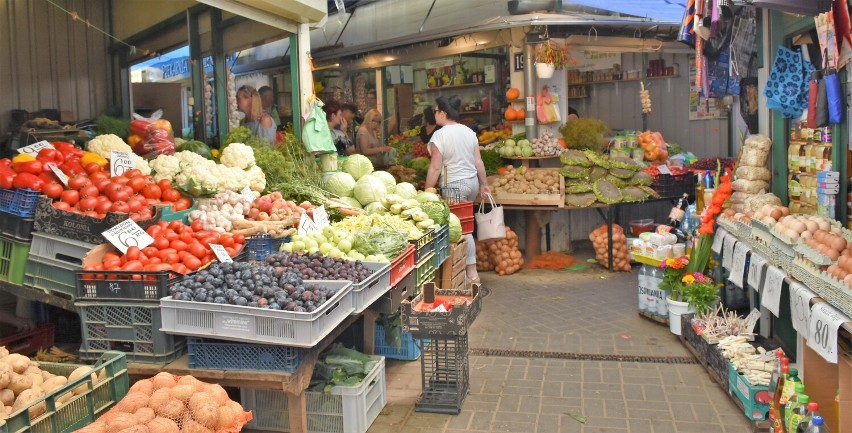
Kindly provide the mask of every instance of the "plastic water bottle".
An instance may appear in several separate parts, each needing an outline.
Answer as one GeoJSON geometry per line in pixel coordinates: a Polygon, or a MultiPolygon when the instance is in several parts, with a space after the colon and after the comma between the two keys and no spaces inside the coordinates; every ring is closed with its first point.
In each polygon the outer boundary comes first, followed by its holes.
{"type": "Polygon", "coordinates": [[[801,399],[805,394],[805,386],[803,383],[799,382],[794,385],[794,392],[788,399],[784,409],[784,425],[787,432],[791,433],[795,432],[795,429],[790,430],[790,426],[793,416],[802,404],[801,399]]]}
{"type": "Polygon", "coordinates": [[[643,265],[640,269],[638,279],[638,307],[640,311],[647,311],[648,308],[646,291],[648,287],[648,280],[649,266],[643,265]]]}
{"type": "Polygon", "coordinates": [[[806,431],[806,433],[829,433],[828,427],[824,425],[824,419],[820,416],[817,415],[812,418],[811,422],[806,431]]]}
{"type": "Polygon", "coordinates": [[[795,433],[806,433],[812,422],[814,416],[819,416],[818,409],[819,411],[819,405],[815,402],[810,402],[807,406],[807,412],[805,416],[801,419],[796,429],[795,433]]]}
{"type": "Polygon", "coordinates": [[[808,413],[807,405],[809,402],[809,396],[803,394],[799,394],[796,403],[799,405],[788,412],[790,419],[787,425],[787,431],[790,433],[796,432],[799,424],[808,413]]]}

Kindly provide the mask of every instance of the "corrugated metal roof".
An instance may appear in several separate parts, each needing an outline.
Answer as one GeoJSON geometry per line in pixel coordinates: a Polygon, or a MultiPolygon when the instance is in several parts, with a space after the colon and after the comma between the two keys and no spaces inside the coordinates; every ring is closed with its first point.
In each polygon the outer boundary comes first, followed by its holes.
{"type": "Polygon", "coordinates": [[[604,1],[596,0],[571,0],[564,2],[586,6],[627,15],[651,19],[665,22],[678,23],[682,20],[684,11],[686,7],[686,0],[608,0],[604,1]]]}

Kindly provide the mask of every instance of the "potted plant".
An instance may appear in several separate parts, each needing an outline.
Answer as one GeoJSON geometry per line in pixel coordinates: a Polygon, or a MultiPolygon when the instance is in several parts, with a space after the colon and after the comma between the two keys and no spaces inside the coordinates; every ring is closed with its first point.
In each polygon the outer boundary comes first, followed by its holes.
{"type": "Polygon", "coordinates": [[[549,40],[538,45],[535,51],[535,65],[537,74],[539,78],[546,79],[551,78],[555,70],[562,70],[567,63],[576,63],[576,60],[571,57],[567,48],[549,40]]]}
{"type": "Polygon", "coordinates": [[[710,277],[700,272],[689,272],[688,267],[690,260],[686,256],[677,258],[665,260],[659,265],[664,274],[659,287],[663,290],[669,290],[670,294],[666,298],[668,309],[670,331],[676,335],[681,335],[681,315],[694,313],[698,316],[706,314],[719,299],[717,285],[710,277]]]}

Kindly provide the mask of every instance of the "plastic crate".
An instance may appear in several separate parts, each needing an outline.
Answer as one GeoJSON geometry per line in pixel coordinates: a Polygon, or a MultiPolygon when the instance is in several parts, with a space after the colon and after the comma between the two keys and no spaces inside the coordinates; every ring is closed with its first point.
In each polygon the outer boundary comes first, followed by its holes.
{"type": "Polygon", "coordinates": [[[675,196],[679,197],[685,194],[689,196],[695,196],[696,178],[693,172],[688,172],[683,174],[673,175],[674,181],[674,185],[673,187],[675,196]]]}
{"type": "Polygon", "coordinates": [[[96,359],[109,350],[118,350],[126,353],[129,360],[133,362],[160,363],[168,363],[181,356],[185,345],[185,338],[162,333],[162,313],[158,304],[93,302],[76,302],[76,306],[81,319],[82,345],[79,352],[82,359],[96,359]]]}
{"type": "Polygon", "coordinates": [[[436,268],[434,258],[435,252],[423,258],[424,259],[418,263],[415,269],[415,284],[418,289],[427,282],[431,281],[435,278],[436,268]]]}
{"type": "Polygon", "coordinates": [[[50,323],[41,323],[36,326],[35,329],[18,333],[4,338],[0,338],[0,346],[4,347],[11,353],[17,353],[28,356],[35,354],[39,350],[45,348],[51,348],[54,344],[54,334],[55,326],[50,323]]]}
{"type": "Polygon", "coordinates": [[[295,373],[310,350],[306,349],[277,345],[244,344],[227,341],[187,337],[188,368],[201,369],[242,370],[261,371],[273,371],[295,373]]]}
{"type": "MultiPolygon", "coordinates": [[[[102,233],[130,217],[127,213],[107,213],[105,218],[97,218],[54,208],[52,200],[43,195],[38,201],[35,212],[35,218],[34,231],[92,244],[99,244],[105,242],[102,233]]],[[[160,220],[161,208],[155,206],[155,213],[151,219],[136,222],[142,229],[146,229],[160,220]]]]}
{"type": "Polygon", "coordinates": [[[474,216],[464,218],[460,218],[460,221],[463,235],[470,234],[474,233],[475,224],[475,220],[474,216]]]}
{"type": "Polygon", "coordinates": [[[0,235],[21,242],[30,242],[33,236],[34,219],[32,217],[28,218],[20,217],[15,215],[0,213],[0,235]]]}
{"type": "Polygon", "coordinates": [[[395,286],[404,278],[415,269],[414,250],[414,245],[409,244],[405,250],[395,259],[391,262],[390,281],[391,286],[395,286]]]}
{"type": "Polygon", "coordinates": [[[752,385],[744,375],[740,374],[731,362],[728,363],[728,378],[729,392],[736,396],[743,405],[745,415],[749,420],[760,421],[768,419],[769,406],[768,403],[760,403],[759,401],[770,402],[773,397],[770,393],[768,386],[752,385]]]}
{"type": "Polygon", "coordinates": [[[659,174],[654,177],[651,188],[659,194],[661,198],[666,198],[677,197],[675,185],[674,176],[670,174],[659,174]]]}
{"type": "Polygon", "coordinates": [[[0,281],[5,281],[13,284],[22,285],[24,278],[24,271],[30,248],[30,244],[13,240],[0,235],[0,281]]]}
{"type": "MultiPolygon", "coordinates": [[[[404,332],[400,331],[400,337],[401,343],[399,348],[389,345],[386,341],[385,328],[380,323],[376,323],[375,334],[375,354],[383,356],[389,359],[394,359],[408,361],[413,361],[419,359],[421,355],[421,350],[411,333],[404,332]]],[[[428,344],[429,340],[425,340],[423,344],[428,344]]]]}
{"type": "Polygon", "coordinates": [[[391,289],[390,280],[390,271],[391,265],[387,263],[372,263],[364,262],[363,265],[372,271],[372,274],[361,282],[352,284],[352,292],[351,297],[354,310],[352,314],[360,314],[391,289]]]}
{"type": "MultiPolygon", "coordinates": [[[[373,357],[381,359],[361,383],[355,386],[334,386],[329,393],[310,391],[305,391],[307,424],[309,433],[366,433],[386,404],[387,400],[384,357],[373,357]]],[[[241,388],[241,403],[246,411],[253,411],[253,419],[246,425],[246,429],[283,432],[290,431],[288,400],[285,391],[241,388]]]]}
{"type": "Polygon", "coordinates": [[[290,241],[290,235],[283,238],[273,238],[266,234],[256,234],[246,239],[244,250],[247,254],[246,259],[250,261],[257,261],[265,259],[266,256],[274,252],[278,252],[282,244],[290,241]]]}
{"type": "Polygon", "coordinates": [[[463,402],[469,391],[469,356],[467,335],[459,336],[442,336],[432,338],[428,345],[424,345],[423,340],[418,341],[422,349],[421,362],[421,376],[422,392],[420,397],[415,404],[415,411],[450,414],[456,414],[460,413],[463,402]]]}
{"type": "Polygon", "coordinates": [[[186,277],[182,275],[177,276],[169,271],[146,272],[124,271],[76,271],[76,296],[80,299],[125,301],[156,301],[169,295],[169,287],[186,277]]]}
{"type": "Polygon", "coordinates": [[[189,208],[182,211],[173,211],[173,204],[167,204],[160,206],[161,210],[161,215],[160,220],[169,222],[177,220],[182,222],[187,225],[190,225],[189,218],[189,213],[197,209],[197,205],[193,201],[193,205],[189,208]]]}
{"type": "Polygon", "coordinates": [[[450,212],[456,215],[460,220],[466,218],[471,218],[474,216],[473,203],[472,201],[463,201],[456,204],[450,204],[449,206],[450,212]]]}
{"type": "Polygon", "coordinates": [[[306,284],[320,284],[334,289],[338,292],[313,312],[297,312],[256,308],[252,307],[189,301],[178,301],[168,297],[161,299],[160,304],[163,320],[162,330],[171,334],[175,334],[249,342],[286,345],[302,347],[312,347],[317,344],[343,321],[353,310],[351,298],[351,281],[329,281],[305,280],[306,284]]]}
{"type": "Polygon", "coordinates": [[[379,298],[369,309],[384,314],[392,314],[398,312],[402,301],[413,296],[416,288],[415,273],[409,273],[404,279],[395,285],[384,295],[379,298]]]}
{"type": "Polygon", "coordinates": [[[441,228],[436,231],[435,238],[435,244],[434,249],[435,253],[434,260],[436,268],[440,267],[443,262],[449,257],[450,253],[449,230],[449,225],[442,225],[441,228]]]}
{"type": "Polygon", "coordinates": [[[11,190],[0,187],[0,211],[10,214],[26,218],[33,217],[35,213],[35,209],[41,192],[28,189],[19,189],[11,190]]]}
{"type": "MultiPolygon", "coordinates": [[[[99,380],[95,385],[92,380],[92,375],[84,375],[31,404],[28,408],[44,401],[47,408],[46,413],[32,420],[26,408],[15,412],[0,425],[0,433],[27,432],[47,432],[54,433],[75,431],[90,424],[110,409],[128,393],[130,384],[125,353],[111,351],[103,354],[93,368],[99,380]],[[57,400],[80,386],[85,390],[62,405],[57,400]]],[[[40,367],[44,370],[57,375],[67,376],[81,365],[40,362],[40,367]]]]}
{"type": "Polygon", "coordinates": [[[77,293],[77,277],[76,273],[81,267],[50,259],[30,255],[25,267],[24,280],[24,285],[39,289],[52,296],[57,296],[69,299],[74,299],[77,293]]]}
{"type": "Polygon", "coordinates": [[[30,256],[34,256],[38,258],[44,258],[65,263],[66,264],[82,267],[83,259],[96,245],[44,233],[37,232],[33,233],[32,244],[30,251],[30,256]]]}
{"type": "Polygon", "coordinates": [[[410,241],[411,244],[415,245],[415,263],[421,263],[425,257],[429,256],[430,254],[434,252],[434,238],[435,232],[430,229],[425,231],[423,235],[416,240],[410,241]]]}

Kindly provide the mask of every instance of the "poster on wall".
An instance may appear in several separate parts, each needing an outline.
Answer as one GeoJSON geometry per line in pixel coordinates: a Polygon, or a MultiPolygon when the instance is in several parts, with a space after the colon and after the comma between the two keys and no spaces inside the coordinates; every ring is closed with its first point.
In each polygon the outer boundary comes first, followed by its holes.
{"type": "Polygon", "coordinates": [[[689,114],[689,120],[703,120],[724,118],[725,114],[721,109],[720,101],[716,98],[707,98],[701,95],[700,88],[695,84],[697,72],[695,57],[690,55],[689,66],[689,81],[690,85],[689,100],[690,109],[689,114]]]}
{"type": "Polygon", "coordinates": [[[613,68],[618,65],[619,69],[622,62],[621,53],[599,52],[585,50],[580,47],[571,47],[569,50],[570,56],[578,62],[568,67],[573,70],[586,71],[603,70],[613,68]]]}

